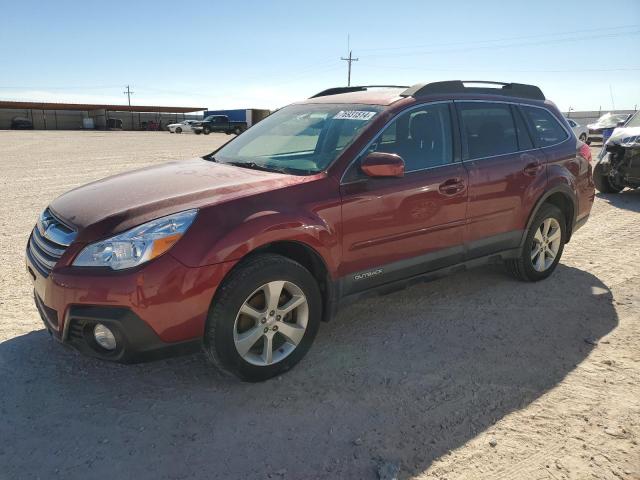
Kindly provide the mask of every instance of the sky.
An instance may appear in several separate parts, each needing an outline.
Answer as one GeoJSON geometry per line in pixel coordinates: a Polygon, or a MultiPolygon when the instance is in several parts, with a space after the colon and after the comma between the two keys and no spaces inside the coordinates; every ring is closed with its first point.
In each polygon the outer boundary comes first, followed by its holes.
{"type": "Polygon", "coordinates": [[[347,85],[347,62],[339,59],[348,55],[348,44],[358,61],[353,63],[352,85],[381,84],[407,85],[443,80],[490,80],[536,84],[563,110],[633,109],[640,101],[640,0],[592,1],[459,1],[308,1],[207,0],[203,1],[64,1],[0,0],[0,99],[61,102],[126,103],[125,86],[131,85],[133,105],[166,105],[210,108],[278,108],[330,87],[347,85]]]}

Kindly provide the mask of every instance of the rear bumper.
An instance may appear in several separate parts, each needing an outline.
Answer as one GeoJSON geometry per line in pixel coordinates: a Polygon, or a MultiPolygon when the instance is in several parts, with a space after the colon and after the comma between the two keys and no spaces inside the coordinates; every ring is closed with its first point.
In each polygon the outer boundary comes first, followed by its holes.
{"type": "Polygon", "coordinates": [[[118,362],[131,362],[161,357],[170,354],[191,351],[201,342],[209,308],[216,289],[232,266],[232,262],[195,268],[186,267],[168,254],[166,254],[140,268],[129,271],[119,272],[71,267],[56,268],[45,278],[26,256],[26,267],[33,282],[36,306],[47,329],[55,339],[88,355],[118,362]],[[109,352],[99,347],[93,340],[93,327],[99,322],[110,328],[116,337],[118,345],[115,351],[109,352]]]}

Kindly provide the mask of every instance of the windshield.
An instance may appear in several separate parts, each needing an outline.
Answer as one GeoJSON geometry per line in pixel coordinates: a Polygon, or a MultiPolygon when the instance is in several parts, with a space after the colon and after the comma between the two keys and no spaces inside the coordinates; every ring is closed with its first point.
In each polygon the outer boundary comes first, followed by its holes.
{"type": "Polygon", "coordinates": [[[366,125],[383,109],[379,106],[347,104],[303,104],[288,106],[272,114],[223,147],[215,153],[215,160],[221,163],[229,163],[250,168],[258,168],[297,174],[312,174],[325,170],[344,149],[349,146],[366,125]]]}

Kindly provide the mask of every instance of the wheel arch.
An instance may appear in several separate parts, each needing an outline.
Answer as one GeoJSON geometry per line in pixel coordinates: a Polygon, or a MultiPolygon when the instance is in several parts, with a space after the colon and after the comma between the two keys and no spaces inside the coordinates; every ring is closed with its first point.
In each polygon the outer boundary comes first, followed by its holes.
{"type": "MultiPolygon", "coordinates": [[[[227,273],[221,282],[222,285],[227,279],[243,261],[248,258],[267,253],[276,254],[290,259],[300,264],[308,270],[317,282],[320,290],[322,301],[322,321],[329,321],[335,313],[337,303],[336,298],[336,287],[324,258],[317,250],[307,243],[295,240],[277,240],[272,242],[261,245],[248,252],[241,258],[237,262],[227,273]]],[[[215,294],[213,300],[215,303],[215,294]]]]}
{"type": "Polygon", "coordinates": [[[562,184],[548,190],[539,198],[531,212],[528,219],[521,242],[522,247],[526,238],[526,231],[527,233],[537,213],[544,204],[551,204],[559,208],[564,214],[566,221],[567,238],[566,243],[570,240],[578,209],[576,196],[569,186],[562,184]]]}

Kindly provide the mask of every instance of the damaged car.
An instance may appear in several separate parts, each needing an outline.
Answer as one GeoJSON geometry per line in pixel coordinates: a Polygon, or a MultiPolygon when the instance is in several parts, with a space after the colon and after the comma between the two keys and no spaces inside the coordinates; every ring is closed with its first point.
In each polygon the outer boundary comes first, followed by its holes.
{"type": "Polygon", "coordinates": [[[618,193],[626,187],[633,188],[640,188],[640,112],[636,112],[632,118],[622,127],[615,129],[603,147],[601,151],[593,173],[595,186],[601,193],[618,193]]]}
{"type": "Polygon", "coordinates": [[[588,125],[588,143],[593,142],[605,142],[613,130],[614,129],[623,125],[629,119],[630,115],[628,114],[617,114],[609,112],[600,117],[596,122],[588,125]]]}

